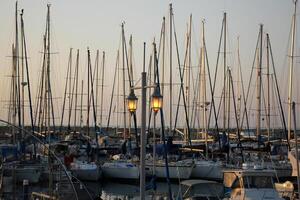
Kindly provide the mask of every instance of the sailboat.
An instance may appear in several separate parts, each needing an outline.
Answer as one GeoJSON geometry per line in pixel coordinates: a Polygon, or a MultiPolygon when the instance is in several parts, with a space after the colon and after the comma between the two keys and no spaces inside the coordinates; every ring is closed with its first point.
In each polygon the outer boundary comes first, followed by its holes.
{"type": "MultiPolygon", "coordinates": [[[[15,16],[15,29],[15,43],[12,48],[13,58],[12,83],[12,89],[11,98],[12,106],[11,104],[9,112],[12,117],[8,121],[15,126],[12,128],[12,143],[15,145],[25,147],[20,151],[24,157],[17,161],[13,161],[3,162],[1,167],[3,172],[4,176],[11,176],[16,182],[21,182],[25,179],[32,183],[37,183],[40,179],[42,171],[42,164],[35,161],[30,155],[30,159],[26,159],[26,139],[30,138],[25,133],[22,129],[24,126],[24,120],[25,116],[24,111],[24,86],[28,86],[28,91],[31,121],[33,123],[32,113],[32,109],[30,87],[28,68],[26,43],[25,38],[24,24],[23,15],[23,10],[21,11],[20,16],[20,25],[21,29],[20,34],[21,36],[19,40],[18,8],[18,4],[16,1],[15,16]],[[25,82],[25,69],[26,73],[27,80],[25,82]],[[14,128],[19,127],[18,132],[14,128]],[[20,57],[22,58],[22,62],[19,61],[20,57]]],[[[32,123],[32,132],[34,127],[32,123]]],[[[33,154],[34,152],[28,152],[33,154]]]]}
{"type": "MultiPolygon", "coordinates": [[[[129,86],[130,91],[133,86],[133,81],[132,56],[132,39],[130,36],[130,60],[129,58],[130,63],[128,63],[126,43],[125,37],[124,24],[123,22],[122,27],[121,33],[122,53],[122,78],[119,77],[119,70],[118,72],[119,61],[118,61],[121,56],[119,56],[119,52],[118,50],[114,83],[115,85],[116,75],[118,76],[117,80],[120,84],[120,78],[123,82],[122,84],[123,96],[122,102],[123,112],[122,110],[123,118],[123,144],[125,148],[128,143],[132,144],[131,143],[131,137],[130,131],[131,127],[127,128],[127,120],[126,103],[125,70],[129,71],[128,72],[129,86]],[[128,135],[127,130],[130,130],[128,135]]],[[[130,152],[126,152],[131,155],[129,156],[122,154],[118,155],[114,155],[113,158],[106,161],[102,164],[101,168],[103,172],[103,176],[107,178],[135,179],[139,179],[140,173],[139,165],[135,162],[134,157],[128,158],[132,156],[130,152]]],[[[136,118],[135,114],[133,114],[135,126],[135,132],[136,130],[136,118]]],[[[119,98],[117,97],[117,105],[119,109],[119,98]]],[[[119,121],[119,116],[117,113],[117,124],[119,121]]],[[[118,85],[117,92],[119,92],[119,84],[118,85]]],[[[136,134],[136,141],[138,140],[136,134]]],[[[118,123],[116,128],[118,129],[118,123]]],[[[111,103],[110,107],[113,105],[111,103]]],[[[128,121],[131,123],[131,120],[128,121]]]]}

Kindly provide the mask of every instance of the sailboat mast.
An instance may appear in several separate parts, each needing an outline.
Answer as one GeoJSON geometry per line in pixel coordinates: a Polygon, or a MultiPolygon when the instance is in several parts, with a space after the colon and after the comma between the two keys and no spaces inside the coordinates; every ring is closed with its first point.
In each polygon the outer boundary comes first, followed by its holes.
{"type": "Polygon", "coordinates": [[[192,32],[192,14],[190,15],[189,30],[189,57],[188,74],[187,89],[188,87],[187,94],[187,113],[189,117],[190,115],[190,104],[191,88],[191,70],[192,66],[191,59],[191,48],[192,32]]]}
{"type": "Polygon", "coordinates": [[[46,79],[46,87],[47,87],[46,91],[47,95],[46,94],[47,108],[47,127],[49,139],[49,145],[50,143],[50,98],[51,100],[50,93],[50,4],[47,5],[48,10],[47,17],[47,67],[46,74],[47,72],[46,79]]]}
{"type": "Polygon", "coordinates": [[[84,83],[82,79],[81,84],[81,92],[80,96],[81,94],[80,107],[80,131],[82,134],[83,120],[83,87],[84,83]]]}
{"type": "Polygon", "coordinates": [[[270,70],[269,53],[270,49],[269,51],[269,35],[268,33],[266,34],[267,40],[267,56],[266,54],[267,62],[267,127],[268,141],[270,141],[270,70]]]}
{"type": "Polygon", "coordinates": [[[289,58],[290,56],[289,63],[289,80],[288,97],[288,142],[291,138],[291,124],[292,106],[292,98],[293,80],[294,57],[295,41],[296,22],[296,16],[297,0],[295,0],[294,12],[292,22],[292,34],[291,38],[292,42],[290,48],[290,53],[289,58]]]}
{"type": "Polygon", "coordinates": [[[163,40],[162,59],[162,83],[161,81],[162,88],[161,93],[162,91],[162,97],[164,94],[164,89],[165,85],[164,87],[165,81],[165,74],[164,76],[165,72],[165,30],[166,26],[165,21],[165,17],[163,17],[163,27],[162,27],[163,29],[162,34],[163,40]]]}
{"type": "MultiPolygon", "coordinates": [[[[49,147],[51,143],[50,120],[50,109],[51,99],[50,80],[50,4],[47,4],[47,11],[48,9],[47,16],[47,34],[46,32],[47,38],[47,67],[46,74],[47,72],[46,79],[46,102],[46,110],[47,116],[46,114],[47,126],[47,133],[49,141],[49,147]]],[[[53,191],[52,169],[52,166],[50,157],[50,155],[48,159],[49,167],[49,194],[52,195],[53,191]]]]}
{"type": "Polygon", "coordinates": [[[88,47],[87,51],[88,55],[88,75],[87,73],[88,79],[87,78],[88,82],[87,90],[88,88],[87,95],[87,133],[88,137],[90,135],[89,128],[90,108],[90,80],[91,82],[90,77],[90,51],[88,47]]]}
{"type": "Polygon", "coordinates": [[[125,82],[126,82],[125,77],[125,47],[124,28],[124,23],[122,23],[122,69],[123,75],[122,73],[123,81],[123,127],[124,125],[123,130],[123,138],[125,141],[126,137],[126,126],[127,128],[126,119],[126,99],[125,82]]]}
{"type": "Polygon", "coordinates": [[[203,131],[205,135],[205,149],[206,147],[205,154],[206,158],[208,158],[208,142],[207,125],[206,108],[206,77],[205,62],[206,64],[205,57],[205,48],[204,44],[205,40],[204,33],[204,20],[202,20],[202,41],[201,58],[201,67],[200,71],[202,71],[202,77],[200,73],[200,77],[202,80],[202,97],[203,121],[203,131]]]}
{"type": "Polygon", "coordinates": [[[223,25],[224,25],[223,34],[224,34],[223,41],[224,43],[223,48],[224,53],[223,54],[223,68],[224,72],[223,77],[223,93],[224,91],[223,100],[223,124],[224,132],[226,129],[226,71],[227,73],[226,67],[227,69],[226,62],[226,39],[227,25],[226,16],[227,16],[226,12],[224,12],[223,25]]]}
{"type": "MultiPolygon", "coordinates": [[[[16,100],[17,109],[18,117],[18,126],[21,127],[22,125],[21,105],[21,100],[20,81],[20,72],[19,53],[19,40],[18,21],[18,4],[16,1],[15,14],[15,52],[15,56],[16,74],[16,89],[17,95],[15,100],[16,100]]],[[[21,133],[22,135],[22,130],[19,130],[19,133],[18,138],[20,135],[21,133]]]]}
{"type": "Polygon", "coordinates": [[[263,24],[260,24],[260,44],[259,55],[257,54],[258,61],[257,74],[257,87],[256,91],[257,101],[257,121],[257,125],[256,129],[257,137],[258,143],[261,133],[260,128],[261,130],[261,96],[262,86],[261,88],[262,80],[261,72],[262,68],[262,55],[263,37],[263,24]]]}
{"type": "Polygon", "coordinates": [[[100,107],[101,105],[100,116],[100,126],[103,127],[103,102],[104,86],[104,80],[105,64],[105,51],[103,51],[102,66],[102,76],[101,80],[102,78],[101,83],[102,81],[101,86],[101,103],[100,107]]]}
{"type": "Polygon", "coordinates": [[[173,85],[172,76],[172,21],[173,15],[172,4],[169,4],[170,13],[170,21],[169,19],[170,27],[170,45],[170,72],[169,83],[170,81],[169,90],[170,88],[169,95],[169,125],[170,125],[169,130],[169,136],[171,135],[172,127],[172,83],[173,85]]]}
{"type": "Polygon", "coordinates": [[[98,105],[98,98],[99,94],[98,96],[99,79],[99,50],[97,50],[96,54],[95,67],[93,79],[93,82],[96,81],[95,86],[95,109],[96,115],[97,117],[98,105]]]}
{"type": "MultiPolygon", "coordinates": [[[[21,117],[22,123],[21,121],[22,127],[23,129],[24,127],[24,106],[25,108],[24,101],[24,88],[26,84],[24,78],[24,66],[25,68],[24,61],[24,35],[22,23],[23,23],[23,18],[22,20],[23,14],[23,9],[22,9],[20,14],[21,32],[21,64],[21,85],[19,86],[22,86],[21,95],[21,117]]],[[[22,136],[20,137],[23,137],[23,133],[22,136]]]]}
{"type": "MultiPolygon", "coordinates": [[[[31,121],[32,131],[34,134],[34,125],[33,116],[32,103],[31,92],[30,81],[28,65],[27,54],[26,40],[25,35],[24,26],[23,15],[23,11],[22,9],[21,18],[21,25],[22,41],[22,45],[24,49],[24,55],[26,71],[26,75],[27,79],[26,82],[23,82],[24,87],[26,83],[26,85],[27,85],[29,101],[30,113],[31,121]]],[[[24,108],[24,103],[23,106],[24,108]]],[[[24,111],[23,114],[24,116],[24,111]]],[[[23,54],[22,55],[23,57],[23,54]]],[[[23,99],[24,101],[24,98],[23,99]]],[[[23,118],[24,120],[24,117],[23,118]]]]}
{"type": "Polygon", "coordinates": [[[78,74],[79,66],[79,49],[77,49],[76,64],[75,80],[75,98],[74,113],[74,132],[76,132],[77,120],[77,105],[78,99],[77,101],[78,97],[78,76],[79,72],[78,74]]]}
{"type": "MultiPolygon", "coordinates": [[[[240,45],[239,40],[239,35],[237,38],[237,47],[238,63],[237,80],[237,114],[238,122],[240,122],[241,108],[241,100],[242,102],[241,93],[241,76],[240,78],[241,70],[240,65],[239,60],[240,62],[239,55],[239,49],[240,45]]],[[[238,129],[240,128],[238,127],[237,127],[238,129]]]]}

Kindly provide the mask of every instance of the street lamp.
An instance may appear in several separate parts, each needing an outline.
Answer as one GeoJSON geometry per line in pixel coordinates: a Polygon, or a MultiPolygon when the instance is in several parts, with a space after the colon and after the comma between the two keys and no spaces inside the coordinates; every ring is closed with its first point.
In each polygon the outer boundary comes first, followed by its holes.
{"type": "Polygon", "coordinates": [[[159,111],[162,107],[163,96],[160,93],[160,89],[157,85],[154,90],[154,93],[152,94],[151,107],[155,114],[159,111]]]}
{"type": "Polygon", "coordinates": [[[160,93],[160,88],[157,86],[156,86],[152,95],[151,103],[151,107],[154,113],[154,117],[153,134],[153,176],[155,179],[156,173],[156,168],[155,164],[156,160],[156,116],[159,110],[161,109],[162,105],[163,96],[160,93]]]}
{"type": "Polygon", "coordinates": [[[127,98],[127,105],[128,111],[132,114],[136,111],[137,107],[137,103],[138,99],[135,94],[133,88],[130,92],[129,96],[127,98]]]}
{"type": "MultiPolygon", "coordinates": [[[[131,134],[131,132],[130,134],[131,128],[131,117],[136,111],[137,107],[137,103],[138,99],[135,94],[133,89],[131,89],[130,92],[129,96],[127,98],[127,106],[129,113],[130,111],[129,124],[129,138],[131,134]]],[[[125,135],[124,138],[125,140],[125,135]]]]}

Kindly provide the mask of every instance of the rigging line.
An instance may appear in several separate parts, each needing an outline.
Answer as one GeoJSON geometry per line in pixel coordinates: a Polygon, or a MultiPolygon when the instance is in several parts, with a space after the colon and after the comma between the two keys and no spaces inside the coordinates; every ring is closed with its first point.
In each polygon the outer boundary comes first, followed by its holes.
{"type": "Polygon", "coordinates": [[[112,109],[113,98],[115,89],[116,80],[116,76],[119,64],[119,50],[117,50],[117,55],[115,67],[115,71],[113,80],[113,84],[111,96],[109,109],[109,113],[108,118],[106,131],[107,129],[107,132],[110,124],[110,121],[112,109]]]}
{"type": "MultiPolygon", "coordinates": [[[[179,110],[179,107],[182,93],[184,93],[184,88],[182,87],[180,87],[180,89],[178,99],[177,107],[175,116],[174,129],[175,130],[177,126],[177,122],[179,110]]],[[[182,70],[182,77],[184,77],[186,64],[187,60],[189,46],[189,42],[190,36],[191,35],[187,34],[186,47],[184,61],[184,65],[183,63],[184,68],[182,70]]],[[[181,86],[184,84],[182,79],[181,82],[181,86]]],[[[181,67],[179,65],[179,71],[181,71],[181,67]]],[[[174,28],[175,30],[175,27],[174,28]]],[[[180,73],[181,75],[181,72],[180,73]]]]}
{"type": "MultiPolygon", "coordinates": [[[[30,83],[29,70],[28,62],[27,57],[27,48],[25,35],[24,24],[23,17],[23,13],[22,11],[21,20],[21,29],[23,36],[24,49],[25,59],[26,73],[27,79],[28,95],[29,99],[30,113],[31,123],[32,129],[33,134],[34,132],[34,119],[32,106],[31,89],[30,83]]],[[[34,152],[36,153],[36,151],[34,148],[34,152]]],[[[35,148],[35,145],[34,146],[35,148]]]]}
{"type": "Polygon", "coordinates": [[[189,145],[192,145],[191,140],[190,129],[189,120],[187,112],[185,97],[183,85],[183,78],[180,65],[179,51],[178,46],[176,30],[175,28],[174,15],[172,15],[173,17],[173,24],[174,36],[176,48],[177,59],[179,68],[180,77],[181,83],[182,95],[184,106],[185,115],[188,132],[188,137],[189,145]]]}
{"type": "Polygon", "coordinates": [[[69,57],[67,71],[67,75],[65,84],[65,88],[63,100],[62,113],[61,117],[61,121],[60,125],[59,132],[62,132],[63,121],[64,117],[65,106],[67,91],[68,78],[70,67],[72,48],[70,48],[69,57]]]}
{"type": "Polygon", "coordinates": [[[271,48],[270,38],[268,37],[269,46],[270,50],[271,59],[273,71],[274,76],[275,80],[276,89],[279,101],[280,108],[281,112],[282,118],[285,134],[287,141],[289,149],[290,147],[290,143],[289,145],[287,130],[284,114],[282,103],[280,96],[280,94],[277,78],[275,67],[273,55],[272,46],[271,48]]]}
{"type": "MultiPolygon", "coordinates": [[[[209,79],[209,83],[211,95],[212,100],[211,101],[211,105],[209,115],[210,117],[211,113],[210,115],[211,111],[211,108],[213,108],[213,110],[215,118],[215,126],[217,130],[218,134],[219,148],[221,145],[221,144],[219,136],[219,132],[218,119],[216,111],[214,96],[214,91],[213,89],[211,76],[210,69],[209,65],[208,56],[206,45],[206,41],[204,39],[203,42],[205,53],[206,63],[208,74],[209,79]]],[[[210,123],[209,122],[210,118],[209,117],[207,124],[209,128],[210,123]]],[[[205,32],[203,29],[203,35],[205,32]]],[[[204,26],[202,27],[204,28],[204,26]]]]}
{"type": "MultiPolygon", "coordinates": [[[[245,104],[246,105],[248,104],[249,93],[250,91],[251,82],[253,75],[254,67],[256,60],[256,55],[258,50],[259,40],[260,42],[259,36],[260,38],[260,32],[258,35],[257,42],[255,50],[254,57],[251,70],[250,77],[247,89],[246,97],[245,102],[245,104]]],[[[244,120],[246,109],[247,111],[247,107],[245,106],[244,109],[243,116],[242,114],[241,128],[243,125],[244,120]]]]}
{"type": "MultiPolygon", "coordinates": [[[[217,55],[216,68],[214,76],[214,79],[212,93],[212,100],[214,97],[215,90],[216,84],[216,82],[218,70],[220,55],[221,43],[223,36],[224,22],[224,18],[222,22],[221,32],[219,40],[218,53],[217,55]]],[[[209,125],[210,123],[211,115],[211,111],[210,113],[209,111],[208,122],[209,125]]],[[[212,108],[213,104],[212,106],[211,104],[210,111],[212,110],[212,108]]]]}
{"type": "MultiPolygon", "coordinates": [[[[242,89],[242,95],[244,107],[245,117],[246,117],[246,122],[248,131],[249,133],[249,122],[248,113],[247,109],[245,109],[247,107],[245,98],[245,94],[244,83],[242,73],[242,67],[240,57],[240,52],[238,49],[238,64],[240,75],[239,73],[242,89]]],[[[242,121],[240,124],[240,129],[242,129],[242,121]]],[[[240,118],[239,120],[241,120],[240,118]]],[[[238,47],[239,49],[239,46],[238,47]]]]}

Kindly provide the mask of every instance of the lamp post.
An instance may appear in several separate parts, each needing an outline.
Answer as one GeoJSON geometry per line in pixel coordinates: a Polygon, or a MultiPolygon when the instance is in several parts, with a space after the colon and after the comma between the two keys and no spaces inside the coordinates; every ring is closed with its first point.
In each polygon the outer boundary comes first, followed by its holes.
{"type": "Polygon", "coordinates": [[[129,121],[129,129],[128,133],[129,135],[129,139],[128,143],[130,151],[130,156],[131,154],[131,119],[132,115],[136,112],[137,107],[137,103],[138,99],[135,94],[133,89],[131,89],[130,92],[129,96],[127,98],[127,107],[130,114],[129,121]]]}
{"type": "Polygon", "coordinates": [[[131,89],[129,96],[127,98],[127,103],[128,111],[129,111],[131,115],[135,113],[137,108],[137,103],[138,99],[135,94],[133,89],[131,89]]]}
{"type": "Polygon", "coordinates": [[[159,110],[161,109],[162,105],[163,96],[160,93],[160,88],[157,86],[156,86],[153,94],[152,95],[151,103],[151,107],[154,113],[153,138],[153,175],[154,178],[156,174],[155,160],[156,162],[156,116],[159,110]]]}

